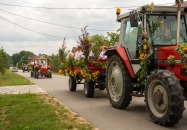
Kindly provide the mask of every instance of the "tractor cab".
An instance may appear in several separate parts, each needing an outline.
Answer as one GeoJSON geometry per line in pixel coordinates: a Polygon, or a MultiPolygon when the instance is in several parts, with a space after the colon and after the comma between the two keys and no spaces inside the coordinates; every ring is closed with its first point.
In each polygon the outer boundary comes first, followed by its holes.
{"type": "MultiPolygon", "coordinates": [[[[128,56],[131,66],[133,70],[133,74],[131,75],[136,75],[136,73],[139,69],[139,59],[141,51],[140,47],[143,39],[142,36],[142,32],[147,32],[150,46],[150,53],[148,57],[151,62],[150,65],[152,67],[148,68],[152,70],[158,67],[162,68],[163,69],[170,69],[169,65],[167,63],[167,59],[170,55],[174,55],[177,61],[178,61],[182,58],[181,57],[177,51],[176,52],[177,45],[183,43],[187,42],[186,21],[187,8],[181,8],[180,22],[179,25],[180,27],[178,43],[176,38],[177,34],[177,28],[178,24],[177,13],[178,8],[174,6],[154,6],[154,10],[146,9],[145,7],[141,7],[137,9],[122,15],[118,15],[117,19],[120,23],[121,21],[120,38],[120,46],[124,46],[126,52],[128,56]]],[[[177,71],[175,72],[178,78],[179,76],[180,78],[179,72],[179,68],[174,70],[169,70],[172,71],[177,71]]],[[[182,64],[178,65],[182,67],[182,64]]]]}

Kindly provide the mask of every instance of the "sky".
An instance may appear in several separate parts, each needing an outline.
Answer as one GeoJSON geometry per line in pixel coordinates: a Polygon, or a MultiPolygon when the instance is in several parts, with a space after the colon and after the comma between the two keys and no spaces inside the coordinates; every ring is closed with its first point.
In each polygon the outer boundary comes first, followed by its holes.
{"type": "Polygon", "coordinates": [[[175,3],[175,0],[70,0],[7,0],[0,0],[0,46],[10,55],[17,53],[23,50],[32,52],[37,55],[40,54],[45,54],[49,55],[58,53],[58,49],[62,45],[64,37],[66,37],[67,49],[68,50],[77,45],[78,38],[81,34],[81,28],[88,26],[87,28],[90,35],[100,34],[106,36],[107,32],[115,31],[115,30],[119,29],[120,25],[116,20],[115,7],[132,7],[129,9],[125,8],[120,11],[124,13],[130,10],[143,5],[148,4],[152,2],[156,5],[171,5],[175,3]],[[101,8],[99,9],[79,9],[81,8],[101,8]],[[46,7],[44,8],[28,8],[30,7],[46,7]],[[9,6],[4,4],[16,5],[20,6],[9,6]],[[63,9],[65,8],[80,8],[78,9],[63,9]],[[102,8],[113,8],[111,9],[100,9],[102,8]],[[51,23],[53,24],[46,24],[51,23]]]}

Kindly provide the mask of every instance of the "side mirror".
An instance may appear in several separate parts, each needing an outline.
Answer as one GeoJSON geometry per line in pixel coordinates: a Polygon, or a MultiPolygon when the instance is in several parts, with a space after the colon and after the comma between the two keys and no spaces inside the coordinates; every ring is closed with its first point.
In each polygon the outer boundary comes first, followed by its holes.
{"type": "Polygon", "coordinates": [[[137,12],[133,12],[135,11],[131,12],[130,13],[130,21],[131,27],[137,27],[138,25],[138,16],[137,12]]]}

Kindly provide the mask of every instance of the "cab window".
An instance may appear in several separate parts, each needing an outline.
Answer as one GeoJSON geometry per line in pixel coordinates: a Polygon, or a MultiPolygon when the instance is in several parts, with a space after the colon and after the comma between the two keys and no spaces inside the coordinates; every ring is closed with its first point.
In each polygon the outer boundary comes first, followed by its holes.
{"type": "Polygon", "coordinates": [[[130,57],[130,59],[134,59],[138,58],[137,55],[137,50],[139,45],[138,44],[138,38],[140,34],[138,33],[141,33],[140,28],[140,26],[136,27],[131,27],[130,22],[130,20],[127,20],[124,22],[125,26],[124,34],[124,38],[123,41],[124,39],[125,48],[130,57]]]}

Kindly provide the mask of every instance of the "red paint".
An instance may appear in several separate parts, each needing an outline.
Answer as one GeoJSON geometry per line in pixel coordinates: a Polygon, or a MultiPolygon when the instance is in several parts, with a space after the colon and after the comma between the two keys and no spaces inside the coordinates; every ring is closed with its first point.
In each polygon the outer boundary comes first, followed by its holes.
{"type": "MultiPolygon", "coordinates": [[[[160,47],[158,50],[157,60],[163,60],[167,61],[168,56],[171,55],[175,56],[176,60],[181,60],[182,58],[178,52],[176,50],[177,46],[171,46],[169,47],[160,47]]],[[[176,63],[174,67],[171,68],[169,65],[170,64],[164,63],[162,64],[158,64],[159,67],[164,66],[167,68],[165,69],[173,73],[174,73],[177,78],[183,81],[187,81],[187,76],[184,76],[180,74],[181,67],[182,69],[184,65],[185,64],[180,64],[182,63],[178,64],[176,63]]]]}
{"type": "Polygon", "coordinates": [[[129,59],[126,52],[125,52],[124,48],[116,48],[116,50],[119,55],[123,60],[128,70],[128,72],[129,72],[131,77],[134,78],[135,78],[135,76],[131,65],[129,61],[129,59]]]}
{"type": "Polygon", "coordinates": [[[176,60],[180,60],[181,58],[180,54],[176,51],[177,46],[173,46],[169,47],[160,47],[158,50],[158,57],[157,55],[158,60],[167,60],[168,56],[171,55],[175,56],[176,60]]]}

